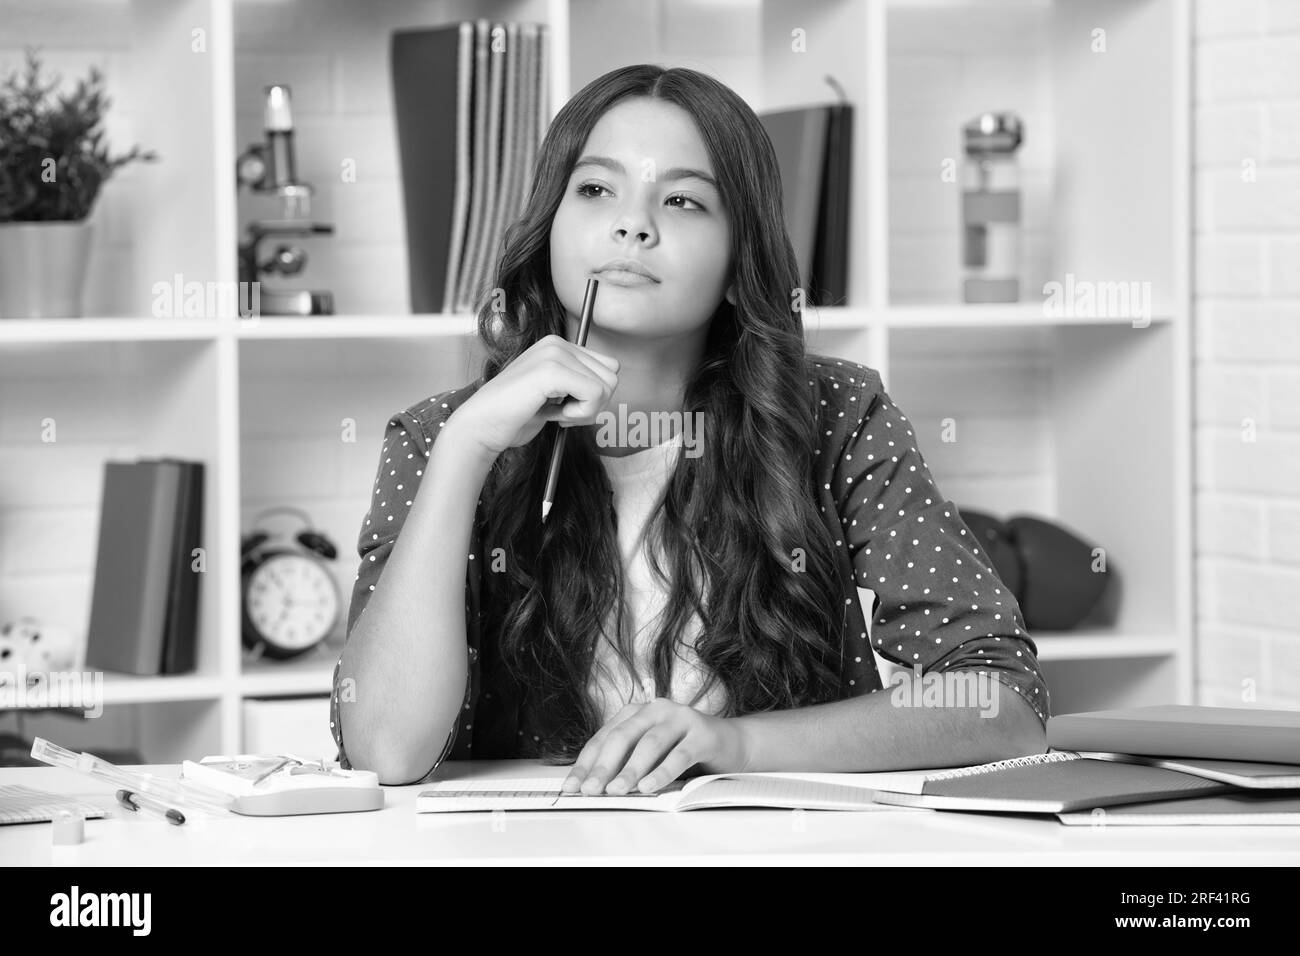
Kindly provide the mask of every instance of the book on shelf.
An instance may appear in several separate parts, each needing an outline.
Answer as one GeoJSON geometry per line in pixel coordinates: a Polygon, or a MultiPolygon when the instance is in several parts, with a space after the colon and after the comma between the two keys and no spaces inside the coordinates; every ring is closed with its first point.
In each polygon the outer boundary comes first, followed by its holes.
{"type": "Polygon", "coordinates": [[[464,312],[476,306],[494,271],[507,228],[523,210],[547,113],[546,82],[548,28],[544,24],[504,22],[477,19],[431,28],[394,31],[390,45],[391,72],[406,224],[411,308],[415,313],[464,312]]]}
{"type": "Polygon", "coordinates": [[[199,575],[191,570],[192,552],[202,543],[203,463],[175,458],[141,458],[134,462],[110,461],[105,463],[92,602],[85,659],[88,668],[146,676],[189,672],[195,669],[199,575]]]}
{"type": "Polygon", "coordinates": [[[780,170],[785,220],[798,263],[801,282],[806,291],[809,306],[838,306],[847,304],[848,218],[852,164],[852,105],[843,102],[827,105],[764,112],[758,115],[772,143],[780,170]]]}

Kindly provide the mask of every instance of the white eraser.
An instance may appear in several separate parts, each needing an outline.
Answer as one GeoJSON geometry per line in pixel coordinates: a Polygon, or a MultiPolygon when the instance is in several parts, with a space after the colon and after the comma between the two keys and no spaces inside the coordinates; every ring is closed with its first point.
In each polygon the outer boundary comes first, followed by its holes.
{"type": "Polygon", "coordinates": [[[81,844],[84,840],[84,818],[80,813],[67,810],[60,810],[55,815],[53,822],[52,840],[54,845],[74,845],[81,844]]]}

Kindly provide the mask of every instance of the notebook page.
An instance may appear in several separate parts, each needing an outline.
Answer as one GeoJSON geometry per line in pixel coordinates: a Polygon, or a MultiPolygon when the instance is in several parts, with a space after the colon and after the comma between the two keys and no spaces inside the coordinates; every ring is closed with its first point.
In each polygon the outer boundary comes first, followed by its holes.
{"type": "MultiPolygon", "coordinates": [[[[918,794],[928,776],[940,772],[934,769],[922,770],[903,770],[856,774],[826,773],[808,773],[801,771],[774,771],[770,773],[726,774],[703,774],[698,777],[676,779],[666,787],[660,787],[658,793],[681,791],[684,796],[706,786],[715,787],[720,780],[730,780],[744,787],[752,780],[763,780],[764,786],[771,787],[770,780],[782,780],[791,784],[802,784],[780,792],[803,796],[825,787],[842,788],[869,795],[871,790],[885,790],[918,794]]],[[[495,793],[516,792],[559,793],[564,777],[512,777],[492,779],[459,778],[424,784],[420,792],[450,791],[495,793]]],[[[870,809],[912,809],[873,803],[870,809]]],[[[728,793],[735,792],[735,788],[728,788],[728,793]]],[[[763,793],[773,792],[764,787],[763,793]]],[[[600,792],[598,796],[612,796],[600,792]]],[[[858,797],[845,797],[854,800],[858,797]]]]}
{"type": "Polygon", "coordinates": [[[714,807],[765,807],[770,808],[877,811],[908,808],[890,807],[873,801],[870,789],[803,780],[793,777],[779,777],[748,774],[738,778],[722,776],[712,779],[707,785],[686,796],[681,803],[681,809],[714,807]]]}
{"type": "Polygon", "coordinates": [[[0,825],[52,821],[60,810],[69,810],[79,813],[86,818],[100,818],[108,816],[108,811],[96,805],[72,798],[19,785],[0,786],[0,825]]]}

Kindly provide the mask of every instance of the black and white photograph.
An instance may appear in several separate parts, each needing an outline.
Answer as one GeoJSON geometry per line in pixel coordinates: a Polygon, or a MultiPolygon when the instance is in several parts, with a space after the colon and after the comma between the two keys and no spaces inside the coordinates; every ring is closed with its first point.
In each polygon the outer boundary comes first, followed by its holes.
{"type": "Polygon", "coordinates": [[[1116,939],[1147,928],[1205,933],[1230,946],[1284,921],[1276,868],[1300,866],[1300,2],[1259,0],[0,0],[0,869],[27,894],[16,927],[180,940],[233,903],[183,891],[171,869],[234,866],[274,907],[246,924],[272,930],[338,892],[339,873],[370,868],[354,901],[417,911],[429,896],[396,868],[844,867],[964,873],[1032,899],[1046,867],[1060,887],[1020,925],[1116,939]]]}

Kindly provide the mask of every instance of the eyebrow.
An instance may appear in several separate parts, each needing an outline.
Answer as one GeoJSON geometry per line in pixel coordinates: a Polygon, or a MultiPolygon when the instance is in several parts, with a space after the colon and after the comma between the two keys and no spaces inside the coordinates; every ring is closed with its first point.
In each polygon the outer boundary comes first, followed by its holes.
{"type": "MultiPolygon", "coordinates": [[[[671,167],[662,172],[657,178],[668,181],[674,181],[687,178],[693,178],[701,180],[720,192],[718,185],[714,178],[699,169],[681,167],[671,167]]],[[[626,170],[622,163],[612,158],[603,156],[585,156],[578,161],[574,167],[575,172],[581,166],[601,166],[620,174],[625,174],[626,170]]]]}

